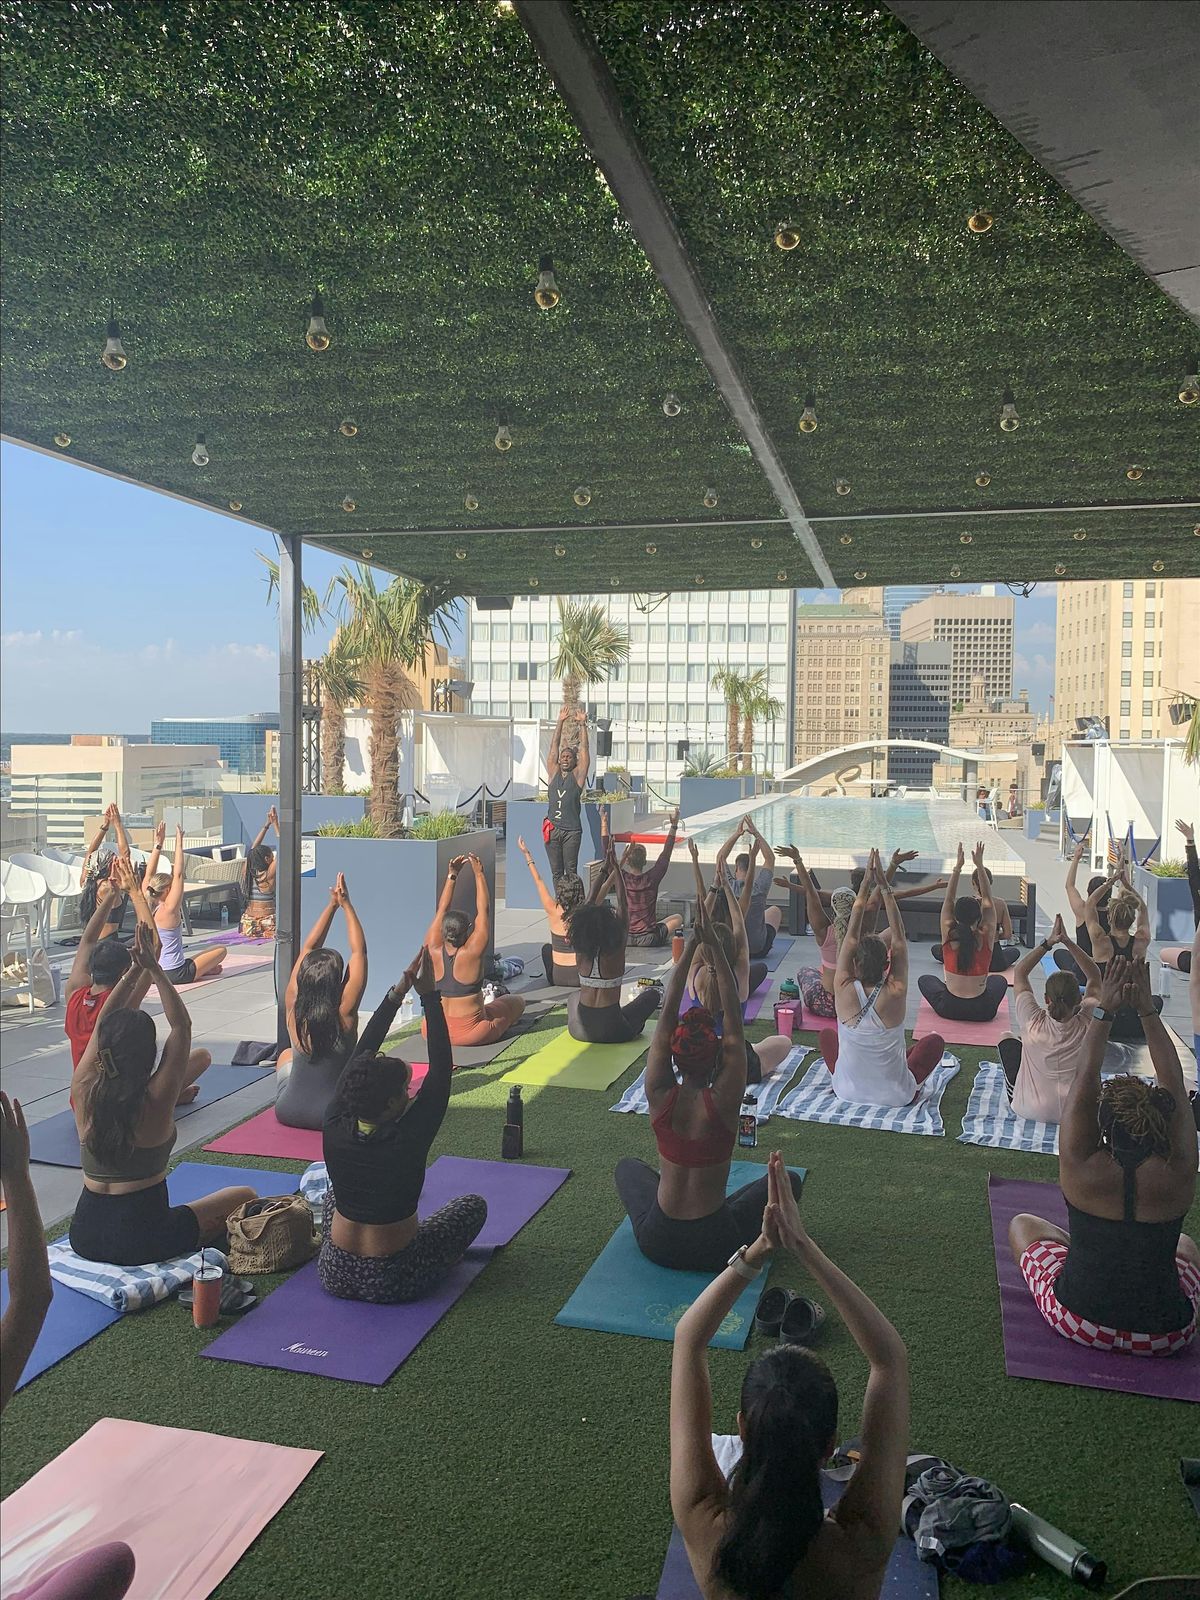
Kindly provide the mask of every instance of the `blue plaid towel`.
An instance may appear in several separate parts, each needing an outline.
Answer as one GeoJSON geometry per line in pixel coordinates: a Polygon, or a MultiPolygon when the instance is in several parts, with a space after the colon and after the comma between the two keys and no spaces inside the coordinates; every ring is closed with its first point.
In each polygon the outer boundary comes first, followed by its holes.
{"type": "Polygon", "coordinates": [[[326,1163],[318,1162],[310,1165],[301,1176],[299,1187],[301,1194],[315,1211],[323,1208],[329,1184],[326,1163]]]}
{"type": "MultiPolygon", "coordinates": [[[[778,1107],[780,1100],[798,1069],[812,1052],[811,1046],[796,1046],[774,1071],[769,1074],[757,1085],[749,1085],[747,1091],[755,1100],[758,1122],[765,1122],[778,1107]]],[[[648,1114],[649,1108],[645,1088],[645,1069],[642,1074],[625,1092],[618,1103],[609,1109],[614,1112],[648,1114]]]]}
{"type": "Polygon", "coordinates": [[[833,1092],[831,1075],[823,1059],[819,1059],[810,1069],[800,1083],[777,1107],[779,1116],[797,1120],[939,1137],[944,1135],[944,1126],[940,1113],[940,1100],[947,1086],[959,1070],[958,1058],[947,1052],[939,1064],[921,1086],[914,1101],[905,1107],[889,1107],[839,1100],[833,1092]]]}
{"type": "MultiPolygon", "coordinates": [[[[202,1254],[198,1251],[185,1257],[137,1266],[124,1266],[96,1263],[74,1254],[65,1238],[47,1246],[51,1276],[57,1281],[123,1313],[145,1309],[185,1288],[200,1267],[202,1254]]],[[[226,1272],[230,1271],[228,1260],[221,1252],[207,1247],[202,1253],[206,1265],[218,1265],[226,1272]]]]}
{"type": "Polygon", "coordinates": [[[1058,1154],[1058,1124],[1018,1118],[1009,1102],[1003,1069],[999,1063],[983,1062],[978,1068],[963,1120],[958,1142],[996,1148],[1051,1155],[1058,1154]]]}

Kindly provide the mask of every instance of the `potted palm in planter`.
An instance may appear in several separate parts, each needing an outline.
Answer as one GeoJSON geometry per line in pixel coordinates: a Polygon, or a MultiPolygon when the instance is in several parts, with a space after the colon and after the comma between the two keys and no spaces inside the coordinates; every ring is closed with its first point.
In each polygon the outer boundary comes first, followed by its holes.
{"type": "Polygon", "coordinates": [[[739,772],[734,764],[723,760],[715,751],[700,749],[689,756],[680,779],[679,806],[682,817],[694,816],[753,796],[758,792],[754,773],[739,772]]]}
{"type": "Polygon", "coordinates": [[[1190,944],[1194,931],[1191,892],[1187,879],[1185,861],[1164,858],[1134,868],[1134,885],[1146,902],[1152,938],[1172,944],[1190,944]]]}

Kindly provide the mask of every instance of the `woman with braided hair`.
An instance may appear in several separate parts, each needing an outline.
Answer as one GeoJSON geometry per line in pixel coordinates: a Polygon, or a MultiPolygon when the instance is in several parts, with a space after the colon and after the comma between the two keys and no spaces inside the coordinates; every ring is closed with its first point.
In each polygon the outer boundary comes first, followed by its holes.
{"type": "Polygon", "coordinates": [[[1009,1228],[1010,1247],[1043,1317],[1056,1332],[1076,1343],[1138,1355],[1172,1355],[1194,1338],[1200,1295],[1200,1249],[1180,1228],[1197,1189],[1196,1129],[1177,1052],[1152,1002],[1148,965],[1116,956],[1108,962],[1097,1007],[1088,1007],[1088,1055],[1068,1098],[1060,1128],[1060,1181],[1068,1213],[1068,1232],[1033,1214],[1016,1215],[1009,1228]],[[1101,1081],[1100,1069],[1112,1019],[1122,1005],[1134,1008],[1144,1027],[1157,1084],[1125,1074],[1101,1081]]]}

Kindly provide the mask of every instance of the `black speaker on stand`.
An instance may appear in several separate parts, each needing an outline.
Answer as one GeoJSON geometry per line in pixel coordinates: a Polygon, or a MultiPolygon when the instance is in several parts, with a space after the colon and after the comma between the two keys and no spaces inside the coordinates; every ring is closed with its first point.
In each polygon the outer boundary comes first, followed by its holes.
{"type": "Polygon", "coordinates": [[[599,757],[611,757],[613,740],[611,730],[597,730],[595,738],[595,754],[599,757]]]}
{"type": "Polygon", "coordinates": [[[677,740],[676,745],[676,760],[683,761],[690,751],[690,742],[687,738],[677,740]]]}

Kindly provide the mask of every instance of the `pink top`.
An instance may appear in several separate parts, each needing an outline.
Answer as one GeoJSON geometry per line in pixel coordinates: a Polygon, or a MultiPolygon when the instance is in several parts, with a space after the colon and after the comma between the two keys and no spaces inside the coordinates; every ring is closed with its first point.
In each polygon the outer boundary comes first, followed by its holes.
{"type": "Polygon", "coordinates": [[[1063,1022],[1055,1021],[1036,1001],[1031,993],[1023,992],[1016,997],[1016,1016],[1022,1040],[1021,1064],[1012,1096],[1012,1107],[1017,1117],[1056,1124],[1061,1121],[1064,1107],[1073,1084],[1087,1057],[1087,1021],[1080,1011],[1063,1022]]]}
{"type": "Polygon", "coordinates": [[[831,922],[819,944],[822,966],[832,971],[836,970],[838,955],[838,946],[835,923],[831,922]]]}

